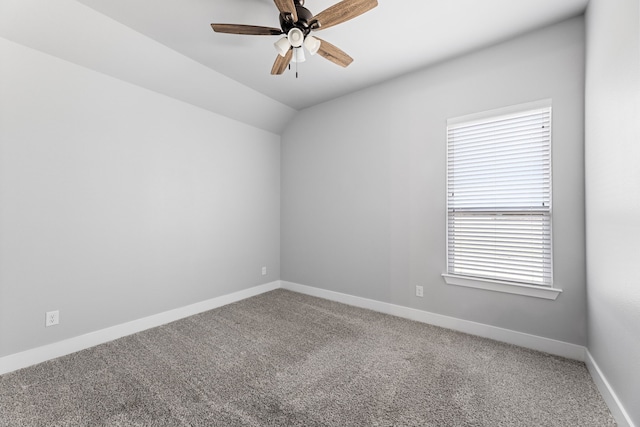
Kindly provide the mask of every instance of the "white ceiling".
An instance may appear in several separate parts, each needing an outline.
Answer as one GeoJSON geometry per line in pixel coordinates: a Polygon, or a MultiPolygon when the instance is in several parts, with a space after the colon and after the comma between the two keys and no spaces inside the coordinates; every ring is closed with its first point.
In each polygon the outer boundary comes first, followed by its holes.
{"type": "MultiPolygon", "coordinates": [[[[582,13],[589,0],[379,0],[378,7],[355,19],[319,32],[319,36],[342,49],[354,58],[354,62],[345,70],[317,55],[298,65],[299,79],[290,70],[281,76],[270,76],[271,67],[277,55],[273,44],[280,36],[254,36],[219,34],[211,31],[210,22],[246,24],[279,27],[277,10],[272,0],[77,0],[82,3],[204,65],[295,109],[301,109],[470,51],[582,13]]],[[[338,0],[307,0],[305,6],[315,15],[338,0]]]]}

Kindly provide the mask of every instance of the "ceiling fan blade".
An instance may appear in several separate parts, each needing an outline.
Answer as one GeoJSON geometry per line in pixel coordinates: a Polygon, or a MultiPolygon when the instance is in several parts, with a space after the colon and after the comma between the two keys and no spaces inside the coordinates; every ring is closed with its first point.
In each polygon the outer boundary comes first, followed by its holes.
{"type": "Polygon", "coordinates": [[[214,31],[220,33],[238,34],[245,35],[278,35],[282,34],[282,30],[278,28],[258,26],[249,25],[229,24],[222,24],[212,23],[211,25],[214,31]]]}
{"type": "Polygon", "coordinates": [[[289,49],[289,50],[285,55],[285,57],[278,55],[273,65],[271,72],[272,75],[281,75],[285,71],[291,60],[293,55],[293,49],[289,49]]]}
{"type": "Polygon", "coordinates": [[[325,29],[349,20],[354,18],[376,7],[378,4],[377,0],[344,0],[315,15],[314,19],[320,24],[319,30],[325,29]]]}
{"type": "Polygon", "coordinates": [[[340,49],[328,42],[317,37],[316,37],[321,43],[320,47],[317,53],[326,59],[334,63],[343,67],[347,67],[349,65],[353,62],[353,58],[340,49]]]}
{"type": "Polygon", "coordinates": [[[298,18],[294,0],[273,0],[281,14],[291,14],[294,23],[298,21],[298,18]]]}

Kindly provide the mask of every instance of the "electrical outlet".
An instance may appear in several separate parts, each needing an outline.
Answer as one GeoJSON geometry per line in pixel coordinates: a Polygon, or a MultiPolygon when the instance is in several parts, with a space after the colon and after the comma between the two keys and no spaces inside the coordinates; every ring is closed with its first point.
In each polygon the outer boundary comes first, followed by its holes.
{"type": "Polygon", "coordinates": [[[267,273],[267,268],[268,267],[264,266],[262,268],[262,275],[266,275],[267,273]]]}
{"type": "Polygon", "coordinates": [[[423,286],[416,286],[416,296],[421,297],[423,297],[423,286]]]}
{"type": "Polygon", "coordinates": [[[46,320],[45,325],[46,327],[53,326],[59,324],[59,311],[58,310],[54,311],[46,312],[46,320]]]}

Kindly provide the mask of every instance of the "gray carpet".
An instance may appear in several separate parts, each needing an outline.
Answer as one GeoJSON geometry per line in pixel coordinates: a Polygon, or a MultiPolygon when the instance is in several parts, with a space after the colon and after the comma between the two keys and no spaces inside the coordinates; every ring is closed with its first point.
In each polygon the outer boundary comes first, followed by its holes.
{"type": "Polygon", "coordinates": [[[0,426],[402,426],[612,426],[616,424],[582,363],[452,331],[286,291],[278,290],[0,377],[0,426]]]}

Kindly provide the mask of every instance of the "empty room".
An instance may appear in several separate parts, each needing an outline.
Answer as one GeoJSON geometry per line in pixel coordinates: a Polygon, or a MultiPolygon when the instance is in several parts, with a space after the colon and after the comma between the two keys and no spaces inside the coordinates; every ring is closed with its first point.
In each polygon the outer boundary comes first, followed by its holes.
{"type": "Polygon", "coordinates": [[[77,426],[640,426],[640,0],[0,0],[0,427],[77,426]]]}

